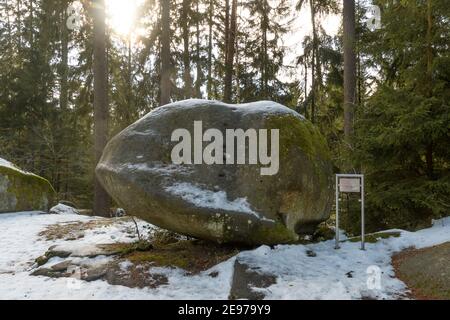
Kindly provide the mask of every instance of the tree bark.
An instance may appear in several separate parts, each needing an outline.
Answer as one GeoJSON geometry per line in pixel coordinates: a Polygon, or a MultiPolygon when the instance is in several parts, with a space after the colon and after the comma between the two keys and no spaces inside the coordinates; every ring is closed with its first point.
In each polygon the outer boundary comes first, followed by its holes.
{"type": "Polygon", "coordinates": [[[67,13],[67,9],[69,2],[65,0],[62,3],[62,12],[61,35],[61,71],[60,78],[61,76],[60,82],[61,80],[60,87],[60,107],[62,111],[66,111],[68,104],[68,41],[69,43],[68,34],[68,29],[66,26],[66,21],[68,18],[67,13]]]}
{"type": "MultiPolygon", "coordinates": [[[[6,0],[5,5],[6,14],[7,18],[8,41],[8,49],[6,54],[10,57],[10,62],[12,65],[13,57],[13,51],[12,31],[10,13],[10,9],[9,5],[8,0],[6,0]]],[[[11,83],[10,80],[11,76],[11,72],[9,68],[5,71],[7,78],[7,86],[6,91],[8,99],[9,99],[10,95],[10,87],[11,83]]]]}
{"type": "Polygon", "coordinates": [[[228,55],[228,51],[229,35],[229,23],[230,17],[229,19],[230,12],[229,14],[230,9],[229,0],[225,0],[225,26],[224,30],[225,34],[224,33],[225,38],[224,45],[224,51],[225,57],[224,61],[225,65],[228,60],[227,55],[228,55]]]}
{"type": "Polygon", "coordinates": [[[170,75],[171,70],[170,53],[170,0],[160,0],[161,8],[161,24],[162,28],[161,37],[161,65],[160,100],[160,104],[161,106],[169,103],[170,101],[171,86],[170,75]]]}
{"type": "Polygon", "coordinates": [[[34,26],[33,21],[34,23],[34,11],[33,0],[30,0],[29,5],[29,10],[30,14],[29,19],[29,30],[30,34],[29,35],[29,39],[31,47],[35,46],[34,45],[34,29],[33,31],[34,26]]]}
{"type": "Polygon", "coordinates": [[[12,31],[10,17],[10,10],[8,0],[6,0],[5,3],[5,8],[7,19],[8,40],[8,45],[9,55],[12,50],[12,31]]]}
{"type": "Polygon", "coordinates": [[[317,54],[316,50],[317,34],[315,20],[315,11],[314,4],[312,0],[310,0],[310,5],[311,19],[313,35],[312,57],[311,64],[311,119],[311,123],[315,123],[315,113],[316,105],[315,107],[316,97],[316,54],[317,54]]]}
{"type": "MultiPolygon", "coordinates": [[[[240,12],[236,14],[236,21],[235,34],[234,38],[235,38],[234,44],[235,68],[236,90],[235,88],[235,103],[240,103],[240,70],[239,49],[239,41],[238,36],[237,17],[241,17],[240,12]]],[[[239,7],[239,3],[237,3],[238,8],[239,7]]]]}
{"type": "Polygon", "coordinates": [[[207,99],[211,99],[212,81],[212,46],[213,24],[213,0],[209,0],[208,21],[208,27],[209,31],[208,38],[208,64],[207,69],[208,67],[207,76],[207,99]]]}
{"type": "Polygon", "coordinates": [[[190,71],[190,55],[189,40],[190,36],[189,31],[189,18],[190,4],[190,0],[183,0],[180,20],[182,30],[183,48],[183,63],[184,69],[183,73],[184,83],[184,98],[186,99],[191,98],[192,94],[192,79],[190,71]]]}
{"type": "Polygon", "coordinates": [[[304,71],[305,69],[304,80],[304,93],[305,99],[304,108],[304,112],[305,118],[309,119],[308,118],[308,113],[307,102],[308,94],[307,96],[308,82],[308,73],[307,60],[305,56],[304,71]]]}
{"type": "Polygon", "coordinates": [[[127,57],[127,95],[126,93],[128,107],[125,114],[125,125],[127,126],[131,124],[135,120],[134,116],[135,108],[134,104],[133,83],[133,70],[132,49],[132,45],[131,32],[128,36],[127,43],[128,48],[127,57]]]}
{"type": "Polygon", "coordinates": [[[63,0],[59,9],[61,14],[60,27],[60,39],[61,43],[60,48],[61,59],[59,67],[60,87],[60,95],[59,99],[60,113],[60,120],[56,125],[55,131],[57,139],[55,143],[56,152],[55,159],[55,167],[58,168],[55,172],[56,177],[54,178],[55,184],[55,190],[59,193],[61,190],[63,181],[68,181],[68,172],[62,169],[64,162],[68,162],[66,158],[67,154],[65,151],[65,144],[67,141],[66,128],[68,121],[68,115],[67,111],[68,105],[68,59],[69,31],[66,25],[66,22],[68,18],[67,11],[69,0],[63,0]]]}
{"type": "MultiPolygon", "coordinates": [[[[96,164],[100,160],[103,150],[106,145],[108,132],[107,77],[106,37],[105,12],[104,0],[93,0],[94,29],[94,54],[93,61],[94,83],[94,145],[96,164]]],[[[101,216],[110,216],[110,197],[95,176],[94,189],[94,214],[101,216]]]]}
{"type": "Polygon", "coordinates": [[[261,20],[262,42],[262,46],[261,53],[262,51],[261,62],[261,95],[262,99],[268,99],[267,90],[268,83],[267,70],[267,63],[268,59],[267,54],[267,33],[268,19],[266,9],[267,0],[263,0],[263,10],[261,20]]]}
{"type": "Polygon", "coordinates": [[[230,103],[232,102],[232,80],[234,59],[235,47],[236,26],[237,12],[237,0],[232,0],[231,17],[230,21],[230,25],[228,29],[229,33],[228,37],[226,50],[227,52],[226,56],[227,58],[225,66],[226,70],[225,78],[224,99],[225,102],[230,103]]]}
{"type": "Polygon", "coordinates": [[[202,98],[201,93],[202,74],[200,56],[200,25],[199,16],[200,18],[199,5],[200,0],[197,0],[196,5],[197,20],[196,21],[196,72],[195,93],[195,97],[200,99],[202,98]]]}
{"type": "Polygon", "coordinates": [[[355,42],[355,0],[345,0],[343,6],[343,22],[344,44],[344,133],[347,143],[351,145],[351,141],[353,134],[353,123],[354,111],[356,96],[356,65],[355,42]]]}
{"type": "Polygon", "coordinates": [[[22,46],[22,30],[21,26],[22,22],[21,5],[21,0],[17,0],[17,27],[16,25],[18,36],[18,50],[20,53],[22,46]]]}
{"type": "MultiPolygon", "coordinates": [[[[433,79],[432,75],[433,53],[433,47],[432,43],[433,37],[432,33],[433,29],[432,3],[432,0],[427,0],[427,25],[426,40],[427,44],[426,48],[427,64],[426,76],[427,82],[425,86],[427,91],[425,95],[429,98],[431,98],[433,94],[433,79]]],[[[426,147],[426,157],[427,174],[430,179],[434,179],[433,149],[433,142],[430,137],[429,142],[426,147]]],[[[432,107],[430,107],[430,114],[434,113],[433,112],[432,107]]]]}

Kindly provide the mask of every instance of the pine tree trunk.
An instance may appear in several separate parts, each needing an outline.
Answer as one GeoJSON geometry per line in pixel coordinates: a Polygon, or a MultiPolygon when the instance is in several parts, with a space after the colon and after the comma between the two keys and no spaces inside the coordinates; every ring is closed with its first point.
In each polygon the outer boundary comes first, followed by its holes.
{"type": "Polygon", "coordinates": [[[30,46],[33,47],[34,45],[34,32],[33,28],[34,12],[33,0],[30,0],[29,5],[29,9],[28,9],[30,13],[29,24],[29,30],[30,34],[29,36],[30,46]]]}
{"type": "MultiPolygon", "coordinates": [[[[235,74],[236,84],[235,97],[235,101],[236,103],[240,103],[240,64],[239,57],[238,34],[237,29],[238,31],[237,22],[237,17],[241,16],[240,15],[240,11],[239,13],[236,13],[236,21],[235,36],[234,47],[235,52],[234,54],[236,58],[235,61],[235,74]]],[[[237,5],[239,6],[239,2],[237,5]]]]}
{"type": "Polygon", "coordinates": [[[127,101],[128,107],[125,114],[126,115],[125,120],[125,125],[127,125],[131,124],[134,118],[133,117],[134,112],[135,108],[134,104],[133,87],[133,77],[132,62],[133,64],[132,57],[132,53],[131,34],[129,34],[128,38],[127,67],[127,101]]]}
{"type": "Polygon", "coordinates": [[[304,80],[304,93],[305,99],[304,108],[304,112],[305,118],[309,119],[308,118],[308,113],[307,102],[308,94],[307,96],[308,82],[308,71],[307,62],[305,58],[304,69],[305,69],[304,80]]]}
{"type": "MultiPolygon", "coordinates": [[[[11,20],[10,15],[10,9],[9,5],[8,0],[6,0],[5,5],[6,12],[7,18],[8,41],[8,49],[7,54],[10,58],[10,62],[12,62],[13,56],[12,34],[11,20]]],[[[7,78],[6,84],[7,86],[6,95],[9,100],[10,94],[10,88],[11,84],[10,80],[11,76],[11,72],[9,68],[6,70],[7,78]]]]}
{"type": "MultiPolygon", "coordinates": [[[[196,24],[196,74],[195,93],[195,97],[197,98],[201,98],[201,93],[202,73],[201,69],[200,52],[200,24],[199,19],[197,19],[196,24]]],[[[197,0],[196,7],[197,16],[198,15],[200,15],[199,8],[199,4],[200,0],[197,0]]]]}
{"type": "MultiPolygon", "coordinates": [[[[432,0],[427,0],[427,28],[426,39],[427,45],[426,49],[427,61],[427,82],[426,86],[427,90],[426,97],[431,98],[433,94],[433,81],[432,72],[433,56],[432,35],[433,27],[432,4],[432,0]]],[[[430,141],[426,147],[426,158],[427,174],[430,179],[434,179],[433,151],[433,142],[430,137],[430,141]]],[[[430,114],[434,113],[433,112],[432,108],[430,108],[430,114]]]]}
{"type": "Polygon", "coordinates": [[[356,93],[356,66],[355,43],[355,0],[345,0],[343,7],[343,22],[344,44],[344,132],[345,138],[348,144],[351,144],[351,140],[353,135],[353,122],[356,93]]]}
{"type": "Polygon", "coordinates": [[[225,102],[227,101],[225,95],[226,87],[225,89],[226,83],[226,79],[228,56],[229,37],[230,17],[230,7],[229,0],[225,0],[225,19],[224,24],[225,22],[224,35],[224,63],[225,75],[223,79],[224,83],[223,92],[223,99],[225,102]]]}
{"type": "Polygon", "coordinates": [[[64,149],[64,144],[67,143],[65,130],[68,122],[68,76],[68,35],[68,29],[66,25],[66,22],[68,18],[67,12],[68,4],[69,4],[68,0],[61,1],[60,14],[61,14],[60,27],[60,38],[61,44],[60,48],[61,60],[59,68],[60,74],[59,73],[60,81],[60,92],[59,103],[61,115],[61,120],[57,122],[56,127],[57,141],[55,142],[56,146],[55,165],[56,171],[55,186],[55,190],[59,193],[61,190],[63,181],[67,181],[68,177],[68,172],[63,172],[62,167],[62,163],[69,161],[63,151],[64,149]]]}
{"type": "Polygon", "coordinates": [[[22,19],[21,10],[21,0],[17,0],[17,23],[18,41],[18,50],[20,53],[22,46],[22,37],[21,24],[22,19]]]}
{"type": "Polygon", "coordinates": [[[268,99],[267,92],[267,85],[268,83],[267,74],[267,27],[268,25],[266,9],[266,0],[263,0],[263,10],[261,20],[262,41],[262,45],[261,70],[261,95],[262,99],[268,99]]]}
{"type": "Polygon", "coordinates": [[[66,21],[68,18],[67,13],[68,1],[66,0],[62,2],[62,12],[61,35],[61,76],[60,74],[61,79],[60,90],[61,90],[60,95],[60,107],[62,111],[66,111],[68,104],[68,41],[69,43],[68,36],[68,29],[66,26],[66,21]]]}
{"type": "Polygon", "coordinates": [[[212,46],[213,24],[213,0],[210,0],[209,4],[208,21],[208,27],[209,31],[208,40],[208,64],[207,69],[208,67],[207,90],[207,99],[211,99],[212,81],[212,46]]]}
{"type": "MultiPolygon", "coordinates": [[[[94,144],[96,164],[100,160],[103,150],[107,143],[108,127],[107,83],[107,75],[106,38],[105,13],[104,0],[95,0],[93,3],[94,27],[94,55],[93,60],[94,82],[94,144]]],[[[110,198],[95,176],[94,189],[94,214],[101,216],[110,216],[110,198]]]]}
{"type": "Polygon", "coordinates": [[[311,20],[313,32],[313,46],[312,50],[311,71],[311,113],[310,117],[312,123],[315,123],[315,113],[316,105],[315,107],[316,97],[316,77],[315,79],[316,71],[316,48],[317,34],[315,20],[315,13],[314,4],[312,0],[310,0],[310,4],[311,20]]]}
{"type": "MultiPolygon", "coordinates": [[[[363,83],[364,79],[362,77],[362,73],[363,73],[362,69],[361,58],[360,37],[359,33],[355,36],[355,41],[356,63],[356,86],[357,90],[356,97],[357,95],[356,102],[358,106],[362,106],[363,94],[363,83]]],[[[360,18],[360,14],[357,9],[356,11],[356,15],[355,19],[357,19],[356,24],[357,25],[359,26],[361,22],[360,18]]],[[[357,2],[357,6],[359,9],[359,2],[357,2]]]]}
{"type": "Polygon", "coordinates": [[[236,26],[237,12],[237,0],[232,0],[231,16],[230,25],[228,29],[229,33],[227,40],[227,45],[226,50],[227,52],[226,56],[227,58],[225,66],[226,70],[225,78],[224,101],[228,103],[232,102],[232,80],[234,59],[235,45],[236,26]]]}
{"type": "Polygon", "coordinates": [[[10,16],[10,12],[8,0],[6,0],[5,3],[5,7],[7,19],[8,40],[8,49],[11,56],[12,48],[12,39],[11,41],[12,34],[11,21],[10,16]]]}
{"type": "Polygon", "coordinates": [[[170,0],[160,0],[161,8],[161,24],[162,28],[161,37],[161,64],[160,103],[161,106],[169,103],[170,101],[171,86],[170,75],[171,70],[170,55],[170,0]]]}
{"type": "MultiPolygon", "coordinates": [[[[362,104],[362,99],[363,91],[362,93],[363,88],[362,84],[363,82],[362,75],[361,56],[359,47],[358,46],[356,55],[357,57],[357,80],[356,78],[357,84],[357,103],[360,107],[362,104]]],[[[357,43],[359,41],[358,39],[357,43]]]]}
{"type": "Polygon", "coordinates": [[[190,66],[190,56],[189,37],[190,39],[189,30],[189,18],[190,0],[183,0],[180,21],[182,30],[183,48],[183,64],[184,68],[183,72],[184,86],[184,95],[183,93],[185,99],[191,98],[192,94],[192,80],[190,66]]]}

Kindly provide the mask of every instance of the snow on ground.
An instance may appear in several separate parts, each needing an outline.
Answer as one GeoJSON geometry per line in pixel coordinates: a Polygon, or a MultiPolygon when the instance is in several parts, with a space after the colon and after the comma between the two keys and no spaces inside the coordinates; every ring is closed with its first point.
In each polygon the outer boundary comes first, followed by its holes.
{"type": "Polygon", "coordinates": [[[241,253],[241,259],[253,266],[258,266],[260,271],[281,275],[276,284],[265,290],[268,299],[360,299],[365,298],[388,299],[400,298],[405,292],[405,284],[395,277],[391,261],[392,254],[410,247],[423,248],[450,241],[450,217],[435,222],[433,227],[415,232],[409,232],[401,230],[387,230],[389,231],[401,231],[401,236],[397,238],[380,239],[376,244],[367,243],[365,252],[359,249],[361,243],[343,242],[339,250],[334,250],[334,241],[329,241],[308,245],[281,245],[272,250],[268,246],[263,246],[251,252],[241,253]],[[378,288],[377,281],[373,282],[372,279],[376,279],[377,269],[382,273],[378,288]],[[307,257],[306,250],[311,250],[316,253],[316,257],[307,257]]]}
{"type": "MultiPolygon", "coordinates": [[[[21,212],[23,213],[0,214],[0,299],[189,299],[226,299],[229,291],[232,266],[233,261],[229,260],[211,269],[219,271],[219,277],[212,278],[203,273],[197,276],[185,276],[181,270],[162,269],[160,273],[167,275],[169,279],[169,284],[155,289],[134,289],[121,286],[113,286],[104,281],[84,282],[74,283],[72,278],[51,278],[40,276],[30,276],[34,259],[43,254],[53,245],[62,245],[66,248],[72,246],[77,246],[85,245],[89,247],[93,244],[101,244],[133,241],[124,230],[124,226],[116,224],[98,229],[88,230],[83,238],[76,240],[76,245],[71,241],[56,240],[52,241],[46,241],[39,238],[37,234],[50,224],[79,221],[87,222],[96,218],[79,215],[50,215],[37,212],[21,212]]],[[[49,264],[55,264],[63,260],[53,257],[49,264]]],[[[139,226],[141,230],[146,223],[139,221],[139,226]]]]}
{"type": "MultiPolygon", "coordinates": [[[[390,260],[393,253],[412,246],[419,248],[427,247],[450,241],[450,217],[435,222],[433,227],[416,232],[401,231],[401,236],[397,238],[380,239],[376,244],[366,244],[366,251],[359,250],[359,243],[343,242],[340,250],[335,250],[333,240],[307,245],[280,245],[272,249],[267,246],[262,246],[254,250],[241,252],[237,258],[262,272],[271,273],[277,276],[277,283],[263,290],[268,299],[358,299],[365,298],[392,299],[404,297],[405,285],[399,280],[395,278],[390,260]],[[367,273],[381,271],[380,282],[371,282],[373,274],[367,273]],[[317,256],[311,257],[307,255],[307,251],[313,251],[317,256]]],[[[87,222],[97,218],[75,215],[51,215],[34,212],[22,212],[24,213],[0,214],[0,299],[227,299],[231,284],[234,257],[198,275],[188,276],[181,269],[153,268],[151,269],[167,276],[170,282],[155,289],[146,288],[142,289],[111,285],[102,280],[74,283],[72,278],[52,278],[29,275],[35,258],[41,255],[52,245],[63,245],[66,241],[60,240],[47,241],[39,238],[38,233],[51,224],[75,221],[87,222]],[[213,271],[218,271],[219,275],[214,278],[207,275],[213,271]]],[[[76,240],[76,246],[131,241],[124,230],[124,224],[117,223],[86,231],[84,238],[76,240]]],[[[100,256],[92,259],[91,263],[104,263],[109,258],[100,256]]],[[[52,258],[48,263],[54,264],[60,262],[60,258],[52,258]]],[[[125,270],[131,265],[127,262],[121,266],[125,270]]],[[[139,226],[143,227],[145,223],[139,220],[139,226]]]]}

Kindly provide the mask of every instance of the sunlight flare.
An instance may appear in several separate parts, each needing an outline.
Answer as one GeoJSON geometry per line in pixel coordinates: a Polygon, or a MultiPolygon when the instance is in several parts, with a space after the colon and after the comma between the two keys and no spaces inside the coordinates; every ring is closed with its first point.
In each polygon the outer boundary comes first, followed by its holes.
{"type": "Polygon", "coordinates": [[[136,27],[137,11],[139,4],[139,0],[106,0],[106,6],[109,24],[113,31],[122,36],[128,36],[133,32],[136,27]]]}

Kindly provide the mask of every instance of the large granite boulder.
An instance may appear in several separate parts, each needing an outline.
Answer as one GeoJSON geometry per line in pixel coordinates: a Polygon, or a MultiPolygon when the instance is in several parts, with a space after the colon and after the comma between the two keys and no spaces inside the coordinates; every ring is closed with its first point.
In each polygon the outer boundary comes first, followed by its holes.
{"type": "Polygon", "coordinates": [[[24,171],[19,168],[10,162],[0,158],[0,213],[24,211],[47,211],[52,204],[55,198],[55,191],[49,182],[45,179],[32,173],[24,171]]]}
{"type": "Polygon", "coordinates": [[[156,109],[112,138],[108,144],[96,169],[99,180],[112,197],[128,212],[158,226],[195,237],[223,242],[237,242],[251,244],[263,244],[288,243],[298,239],[298,235],[313,232],[316,225],[329,217],[332,200],[332,172],[328,147],[325,140],[315,127],[295,111],[274,102],[266,101],[237,105],[224,104],[216,101],[196,100],[186,100],[164,106],[156,109]],[[256,129],[260,139],[253,143],[239,144],[236,139],[234,149],[226,138],[230,129],[256,129]],[[270,147],[267,154],[271,156],[270,164],[253,148],[262,146],[266,139],[270,147]],[[193,155],[179,147],[191,141],[194,146],[189,148],[193,155]],[[229,164],[240,157],[244,156],[245,164],[229,164]],[[181,138],[182,133],[189,133],[192,139],[181,138]],[[250,160],[249,153],[257,156],[256,165],[254,157],[250,160]],[[279,142],[275,139],[278,128],[279,142]],[[268,129],[265,135],[260,129],[268,129]],[[202,131],[205,141],[201,143],[202,131]]]}

